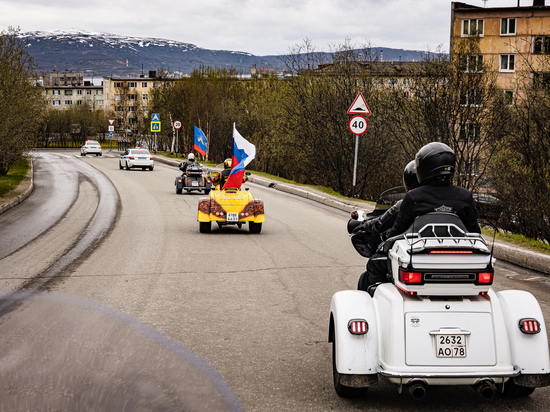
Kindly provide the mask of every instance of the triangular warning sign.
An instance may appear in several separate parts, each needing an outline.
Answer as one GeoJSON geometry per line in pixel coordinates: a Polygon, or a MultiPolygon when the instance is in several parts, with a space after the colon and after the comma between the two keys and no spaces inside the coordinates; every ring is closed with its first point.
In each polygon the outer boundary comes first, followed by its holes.
{"type": "Polygon", "coordinates": [[[366,103],[362,94],[363,93],[359,93],[350,107],[347,112],[349,114],[371,114],[371,112],[368,107],[366,103]]]}

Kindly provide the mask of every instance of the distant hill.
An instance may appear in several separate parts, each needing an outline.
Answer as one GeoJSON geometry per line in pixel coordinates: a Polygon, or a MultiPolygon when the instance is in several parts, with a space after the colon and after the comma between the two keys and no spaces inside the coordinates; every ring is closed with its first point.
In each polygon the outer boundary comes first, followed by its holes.
{"type": "MultiPolygon", "coordinates": [[[[39,72],[63,71],[67,70],[84,73],[84,77],[121,76],[137,76],[150,70],[166,69],[172,72],[187,74],[202,66],[217,68],[233,68],[242,73],[249,73],[252,67],[259,69],[268,68],[281,72],[284,66],[280,56],[256,56],[250,53],[231,51],[202,49],[193,44],[163,39],[151,38],[127,37],[113,34],[77,31],[55,31],[53,32],[34,32],[20,33],[20,37],[25,39],[28,45],[28,49],[37,64],[39,72]]],[[[376,51],[377,55],[382,51],[384,61],[419,61],[426,52],[378,47],[376,51]]]]}

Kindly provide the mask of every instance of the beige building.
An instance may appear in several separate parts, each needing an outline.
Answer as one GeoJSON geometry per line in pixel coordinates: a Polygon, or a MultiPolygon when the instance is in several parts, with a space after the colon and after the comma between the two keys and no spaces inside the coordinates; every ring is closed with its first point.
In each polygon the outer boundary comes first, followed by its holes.
{"type": "Polygon", "coordinates": [[[164,87],[176,79],[172,78],[158,76],[155,71],[149,71],[148,78],[143,75],[133,78],[103,77],[103,89],[105,98],[104,110],[108,113],[114,113],[115,125],[116,129],[129,130],[135,131],[140,128],[143,129],[147,126],[143,120],[148,117],[148,105],[152,92],[155,88],[164,87]]]}
{"type": "Polygon", "coordinates": [[[541,62],[545,54],[550,54],[550,7],[545,5],[545,0],[518,0],[518,7],[478,7],[459,2],[452,2],[451,15],[450,52],[456,51],[461,40],[475,37],[479,39],[479,55],[469,55],[467,63],[472,70],[481,62],[489,65],[498,75],[498,86],[504,90],[508,90],[513,93],[515,81],[523,79],[533,80],[542,79],[548,82],[548,74],[541,73],[541,62]],[[524,5],[520,3],[530,3],[524,5]]]}
{"type": "Polygon", "coordinates": [[[44,86],[44,94],[48,107],[51,107],[55,109],[66,109],[72,107],[83,105],[87,105],[92,110],[104,109],[103,86],[95,86],[85,81],[83,84],[78,84],[67,86],[44,86]]]}

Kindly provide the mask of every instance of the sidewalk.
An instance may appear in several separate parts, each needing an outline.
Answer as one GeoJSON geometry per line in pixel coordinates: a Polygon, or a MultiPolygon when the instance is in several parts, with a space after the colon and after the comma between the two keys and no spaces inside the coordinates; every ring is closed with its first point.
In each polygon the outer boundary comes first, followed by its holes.
{"type": "MultiPolygon", "coordinates": [[[[363,201],[356,201],[329,195],[316,189],[303,186],[280,182],[251,174],[249,177],[249,182],[309,199],[316,202],[344,211],[349,212],[356,209],[362,209],[368,211],[374,210],[374,206],[370,203],[363,201]]],[[[495,240],[494,245],[494,254],[495,258],[526,268],[550,275],[550,255],[537,252],[501,241],[495,240]]],[[[20,194],[16,197],[11,199],[0,199],[0,213],[18,204],[28,197],[32,192],[33,187],[32,168],[31,169],[31,178],[23,182],[17,190],[20,194]]],[[[154,155],[154,160],[177,167],[181,163],[181,159],[177,160],[158,155],[154,155]]],[[[485,237],[489,245],[493,244],[492,238],[485,237]]],[[[222,170],[219,168],[207,168],[210,170],[222,170]]]]}

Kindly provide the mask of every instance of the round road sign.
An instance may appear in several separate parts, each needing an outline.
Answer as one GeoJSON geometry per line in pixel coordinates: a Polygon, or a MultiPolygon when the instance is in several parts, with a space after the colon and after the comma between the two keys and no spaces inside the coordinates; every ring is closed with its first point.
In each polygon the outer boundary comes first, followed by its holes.
{"type": "Polygon", "coordinates": [[[181,121],[176,120],[175,122],[174,120],[174,128],[179,129],[183,126],[182,125],[181,121]]]}
{"type": "Polygon", "coordinates": [[[363,117],[358,115],[352,117],[349,122],[349,128],[352,133],[356,135],[359,135],[364,133],[367,129],[368,125],[366,119],[363,117]]]}

